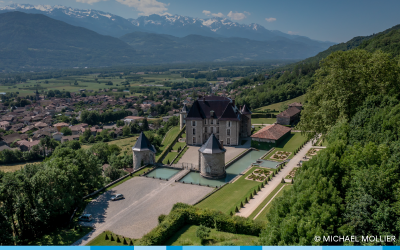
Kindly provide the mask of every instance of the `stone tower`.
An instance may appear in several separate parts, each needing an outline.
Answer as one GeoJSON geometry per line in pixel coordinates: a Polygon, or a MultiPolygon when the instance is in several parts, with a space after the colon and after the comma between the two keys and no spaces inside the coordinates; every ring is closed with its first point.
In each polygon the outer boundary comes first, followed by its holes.
{"type": "Polygon", "coordinates": [[[251,116],[252,112],[250,111],[246,105],[244,105],[241,110],[242,118],[242,137],[250,137],[251,135],[251,116]]]}
{"type": "Polygon", "coordinates": [[[225,153],[226,151],[220,143],[214,134],[211,135],[203,146],[199,150],[199,156],[200,176],[211,179],[218,179],[226,177],[225,164],[225,153]]]}
{"type": "Polygon", "coordinates": [[[187,111],[188,111],[186,106],[185,103],[180,113],[180,130],[182,129],[186,122],[186,120],[185,119],[187,115],[187,111]]]}
{"type": "Polygon", "coordinates": [[[143,132],[142,131],[137,141],[132,149],[133,153],[133,168],[134,170],[140,168],[142,165],[143,161],[143,165],[150,164],[154,164],[155,162],[155,155],[156,151],[153,145],[151,145],[149,141],[143,132]]]}

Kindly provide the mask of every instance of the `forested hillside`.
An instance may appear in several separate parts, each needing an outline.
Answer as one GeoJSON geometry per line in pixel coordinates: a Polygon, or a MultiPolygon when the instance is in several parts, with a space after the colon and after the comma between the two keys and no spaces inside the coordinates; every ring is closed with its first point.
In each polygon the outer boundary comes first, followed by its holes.
{"type": "MultiPolygon", "coordinates": [[[[304,165],[294,180],[294,187],[274,202],[267,217],[268,221],[266,230],[261,234],[260,245],[331,245],[336,243],[315,241],[313,236],[346,235],[355,235],[360,236],[375,235],[380,236],[393,235],[397,237],[400,233],[400,165],[400,145],[398,124],[400,119],[400,101],[399,97],[400,84],[399,65],[392,55],[378,51],[372,53],[364,50],[353,50],[345,52],[336,52],[327,57],[316,72],[315,81],[307,95],[307,99],[299,126],[302,131],[313,131],[308,133],[310,137],[318,133],[324,133],[330,145],[304,165]]],[[[391,245],[397,243],[373,242],[358,242],[362,245],[391,245]]],[[[347,244],[342,242],[335,244],[347,244]]]]}
{"type": "Polygon", "coordinates": [[[264,75],[259,75],[258,77],[242,79],[231,85],[229,89],[234,89],[240,86],[249,85],[253,85],[260,83],[263,85],[243,91],[237,99],[239,104],[247,103],[252,109],[283,101],[305,94],[307,90],[315,81],[314,73],[320,66],[320,61],[336,51],[346,51],[356,49],[364,49],[370,52],[373,52],[380,49],[385,52],[390,53],[392,57],[397,57],[400,53],[400,24],[379,33],[363,37],[356,37],[345,43],[334,45],[325,51],[321,52],[315,56],[293,64],[268,71],[272,79],[264,79],[264,75]]]}

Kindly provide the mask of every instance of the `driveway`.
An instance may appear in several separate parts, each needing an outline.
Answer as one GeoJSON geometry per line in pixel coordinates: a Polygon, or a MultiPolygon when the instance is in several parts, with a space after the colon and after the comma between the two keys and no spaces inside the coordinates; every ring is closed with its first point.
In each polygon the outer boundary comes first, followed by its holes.
{"type": "MultiPolygon", "coordinates": [[[[93,226],[94,230],[73,245],[84,245],[104,231],[109,230],[116,234],[131,238],[137,239],[149,232],[158,225],[158,216],[162,214],[168,214],[175,203],[182,202],[192,205],[214,189],[208,187],[184,184],[175,181],[174,177],[169,181],[160,180],[143,177],[135,177],[106,192],[88,204],[84,212],[93,215],[93,222],[82,222],[82,225],[93,226]],[[110,201],[111,196],[119,193],[123,194],[125,199],[117,201],[110,201]]],[[[175,177],[180,176],[178,173],[175,177]]]]}
{"type": "MultiPolygon", "coordinates": [[[[225,146],[223,147],[227,150],[225,154],[225,162],[229,161],[238,155],[242,152],[251,147],[251,139],[250,137],[248,138],[243,138],[240,140],[246,140],[246,142],[244,145],[234,146],[225,146]]],[[[188,146],[188,149],[182,157],[178,162],[178,164],[181,163],[190,163],[196,165],[198,165],[199,154],[198,149],[199,151],[200,146],[188,146]]]]}

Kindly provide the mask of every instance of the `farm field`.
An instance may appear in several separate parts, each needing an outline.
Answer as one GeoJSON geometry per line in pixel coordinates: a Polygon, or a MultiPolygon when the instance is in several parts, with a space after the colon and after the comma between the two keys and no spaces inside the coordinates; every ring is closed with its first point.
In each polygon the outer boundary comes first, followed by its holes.
{"type": "Polygon", "coordinates": [[[235,206],[240,207],[240,202],[243,202],[245,198],[250,196],[250,195],[257,187],[261,185],[261,182],[250,180],[245,179],[248,175],[252,174],[256,167],[251,167],[246,173],[233,183],[229,183],[213,194],[207,198],[196,205],[197,207],[202,208],[216,209],[225,213],[228,214],[232,211],[234,214],[235,210],[235,206]]]}
{"type": "Polygon", "coordinates": [[[292,99],[277,103],[276,103],[266,106],[255,109],[253,112],[262,112],[267,110],[268,109],[271,111],[283,111],[282,107],[284,106],[282,105],[287,105],[292,103],[295,102],[299,102],[304,103],[305,99],[305,95],[303,95],[292,99]]]}
{"type": "MultiPolygon", "coordinates": [[[[210,236],[205,241],[204,245],[211,246],[215,246],[229,244],[240,246],[253,245],[257,245],[258,237],[249,235],[235,234],[217,231],[216,229],[211,229],[210,236]]],[[[196,235],[196,231],[199,226],[193,225],[186,225],[165,243],[168,246],[184,246],[188,245],[201,246],[201,241],[196,235]]]]}
{"type": "MultiPolygon", "coordinates": [[[[285,191],[290,190],[288,189],[292,188],[292,185],[286,184],[280,192],[276,195],[274,199],[260,214],[256,219],[256,221],[266,221],[266,217],[274,202],[275,200],[284,195],[285,191]]],[[[274,191],[275,193],[278,192],[280,188],[279,185],[274,191]],[[279,187],[279,189],[277,188],[279,187]],[[276,189],[276,192],[275,191],[276,189]]],[[[273,195],[272,195],[270,199],[271,199],[273,195]]],[[[267,203],[266,201],[264,205],[267,203]]],[[[268,196],[267,199],[269,198],[268,196]]]]}
{"type": "MultiPolygon", "coordinates": [[[[33,95],[37,88],[40,94],[41,91],[56,90],[73,92],[77,92],[81,89],[97,91],[101,89],[117,89],[123,87],[125,82],[128,81],[130,85],[126,85],[126,89],[134,87],[162,85],[156,87],[168,89],[170,88],[163,86],[165,81],[172,82],[192,82],[193,80],[186,79],[179,74],[155,74],[133,75],[121,76],[121,78],[113,76],[114,77],[99,77],[99,74],[89,74],[87,75],[65,76],[65,77],[34,80],[28,80],[27,82],[21,83],[11,86],[0,86],[0,92],[18,92],[20,96],[33,95]],[[113,85],[108,85],[106,84],[111,81],[113,85]],[[75,86],[75,80],[77,83],[75,86]]],[[[125,93],[129,95],[131,93],[125,93]]]]}
{"type": "Polygon", "coordinates": [[[40,159],[39,161],[35,161],[22,163],[16,163],[6,164],[0,165],[0,171],[7,172],[14,172],[21,169],[21,168],[27,164],[35,164],[43,162],[40,159]]]}

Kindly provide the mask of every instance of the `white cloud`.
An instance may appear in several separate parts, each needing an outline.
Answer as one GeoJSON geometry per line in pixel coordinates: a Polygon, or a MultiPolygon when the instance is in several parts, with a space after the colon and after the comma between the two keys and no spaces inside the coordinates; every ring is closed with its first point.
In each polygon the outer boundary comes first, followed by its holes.
{"type": "MultiPolygon", "coordinates": [[[[168,9],[167,6],[170,4],[164,4],[166,3],[159,2],[156,0],[116,0],[116,1],[129,7],[133,7],[134,8],[141,13],[138,14],[141,15],[147,16],[153,14],[161,14],[165,13],[168,9]]],[[[99,1],[97,0],[78,0],[81,1],[99,1]]]]}
{"type": "Polygon", "coordinates": [[[220,13],[222,12],[216,13],[211,13],[211,11],[205,10],[204,10],[201,12],[207,16],[220,17],[224,17],[224,14],[220,13]]]}
{"type": "Polygon", "coordinates": [[[272,22],[276,21],[276,18],[270,17],[271,18],[266,18],[264,19],[268,22],[272,22]]]}
{"type": "Polygon", "coordinates": [[[106,0],[76,0],[76,2],[84,3],[89,4],[98,3],[96,2],[104,1],[108,1],[106,0]]]}
{"type": "Polygon", "coordinates": [[[246,11],[244,11],[245,14],[250,15],[252,14],[246,11]]]}
{"type": "Polygon", "coordinates": [[[227,16],[233,20],[242,20],[246,18],[247,17],[246,14],[248,13],[249,16],[249,13],[247,12],[243,13],[236,12],[234,13],[231,11],[230,11],[227,16]]]}
{"type": "Polygon", "coordinates": [[[298,32],[290,31],[286,32],[291,35],[296,35],[300,33],[298,32]]]}

